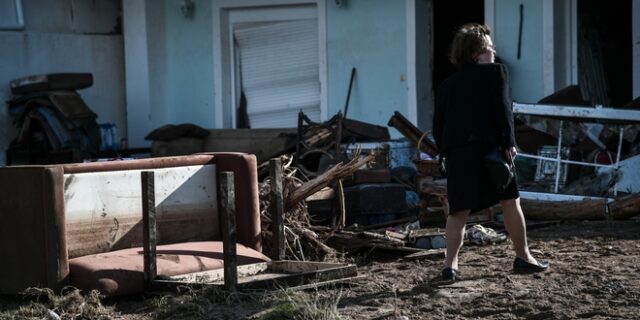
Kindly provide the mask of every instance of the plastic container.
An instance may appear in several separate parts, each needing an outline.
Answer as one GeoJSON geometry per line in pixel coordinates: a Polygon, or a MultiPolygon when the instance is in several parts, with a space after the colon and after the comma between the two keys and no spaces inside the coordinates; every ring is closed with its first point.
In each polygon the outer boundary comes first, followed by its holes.
{"type": "Polygon", "coordinates": [[[117,129],[116,124],[110,123],[99,124],[100,129],[101,141],[100,151],[114,150],[118,150],[117,129]]]}
{"type": "Polygon", "coordinates": [[[381,169],[384,168],[392,168],[404,166],[415,168],[415,164],[413,162],[413,158],[415,154],[415,148],[412,143],[405,139],[398,139],[394,140],[375,142],[356,143],[342,144],[341,146],[348,158],[351,158],[354,151],[358,145],[360,145],[361,151],[361,156],[366,156],[371,150],[377,154],[375,168],[381,169]]]}

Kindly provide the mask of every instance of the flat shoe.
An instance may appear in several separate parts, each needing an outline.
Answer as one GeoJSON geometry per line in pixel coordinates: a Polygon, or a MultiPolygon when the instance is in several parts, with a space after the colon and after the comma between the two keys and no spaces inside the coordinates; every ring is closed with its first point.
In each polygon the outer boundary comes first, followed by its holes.
{"type": "Polygon", "coordinates": [[[543,272],[549,268],[549,263],[546,261],[537,261],[537,263],[531,263],[521,258],[516,257],[513,264],[513,271],[516,273],[528,273],[543,272]]]}
{"type": "Polygon", "coordinates": [[[451,282],[456,281],[459,277],[460,274],[458,270],[453,268],[447,267],[442,270],[441,275],[441,280],[444,281],[451,282]]]}

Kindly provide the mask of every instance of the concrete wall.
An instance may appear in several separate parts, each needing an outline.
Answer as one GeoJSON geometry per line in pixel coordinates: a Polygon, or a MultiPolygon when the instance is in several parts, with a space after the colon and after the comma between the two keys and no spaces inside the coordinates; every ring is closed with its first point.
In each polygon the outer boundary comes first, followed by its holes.
{"type": "Polygon", "coordinates": [[[536,102],[544,96],[543,67],[543,19],[542,15],[543,3],[539,0],[523,0],[519,1],[505,0],[495,0],[495,24],[493,32],[498,55],[509,68],[511,80],[513,99],[519,102],[536,102]],[[519,5],[523,3],[523,21],[520,59],[517,58],[517,53],[520,15],[519,14],[519,5]]]}
{"type": "MultiPolygon", "coordinates": [[[[385,126],[395,109],[407,116],[407,94],[406,13],[406,1],[370,0],[348,0],[345,7],[338,7],[330,0],[327,4],[327,13],[328,115],[331,116],[344,108],[349,82],[349,78],[352,66],[357,69],[357,74],[354,82],[348,114],[350,118],[385,126]]],[[[400,135],[394,130],[389,130],[395,137],[400,135]]]]}
{"type": "MultiPolygon", "coordinates": [[[[13,79],[36,74],[63,72],[91,72],[94,77],[94,86],[78,91],[91,109],[99,115],[98,123],[111,122],[117,125],[119,134],[126,135],[126,116],[124,103],[124,85],[122,37],[119,32],[120,1],[115,0],[105,1],[61,1],[32,0],[23,2],[25,29],[18,31],[0,31],[0,97],[0,101],[5,101],[11,98],[9,83],[13,79]]],[[[0,106],[0,166],[6,163],[5,152],[16,133],[5,106],[0,106]]]]}

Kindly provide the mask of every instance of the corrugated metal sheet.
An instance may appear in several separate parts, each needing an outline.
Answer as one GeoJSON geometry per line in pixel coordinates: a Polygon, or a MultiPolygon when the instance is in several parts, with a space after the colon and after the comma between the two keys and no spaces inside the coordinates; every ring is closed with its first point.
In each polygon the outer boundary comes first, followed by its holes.
{"type": "Polygon", "coordinates": [[[314,121],[320,121],[320,94],[317,19],[303,19],[248,27],[234,30],[240,53],[240,64],[242,84],[242,88],[247,99],[247,110],[251,128],[258,128],[293,127],[297,126],[297,113],[301,109],[314,121]]]}

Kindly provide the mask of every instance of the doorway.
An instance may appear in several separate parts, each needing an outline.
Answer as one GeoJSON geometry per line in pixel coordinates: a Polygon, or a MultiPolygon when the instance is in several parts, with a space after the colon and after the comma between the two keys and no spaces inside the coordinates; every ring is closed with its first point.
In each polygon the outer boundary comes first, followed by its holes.
{"type": "Polygon", "coordinates": [[[595,0],[580,0],[578,4],[578,49],[579,83],[584,97],[593,104],[597,104],[614,107],[621,107],[632,100],[633,66],[632,29],[632,0],[606,2],[595,0]]]}
{"type": "Polygon", "coordinates": [[[449,76],[457,70],[448,60],[448,54],[450,43],[457,28],[466,23],[484,23],[484,1],[433,1],[433,89],[437,90],[438,86],[449,76]]]}
{"type": "Polygon", "coordinates": [[[301,110],[314,121],[323,121],[326,117],[326,20],[324,0],[215,0],[213,4],[214,80],[216,128],[272,128],[297,126],[297,113],[301,110]]]}

